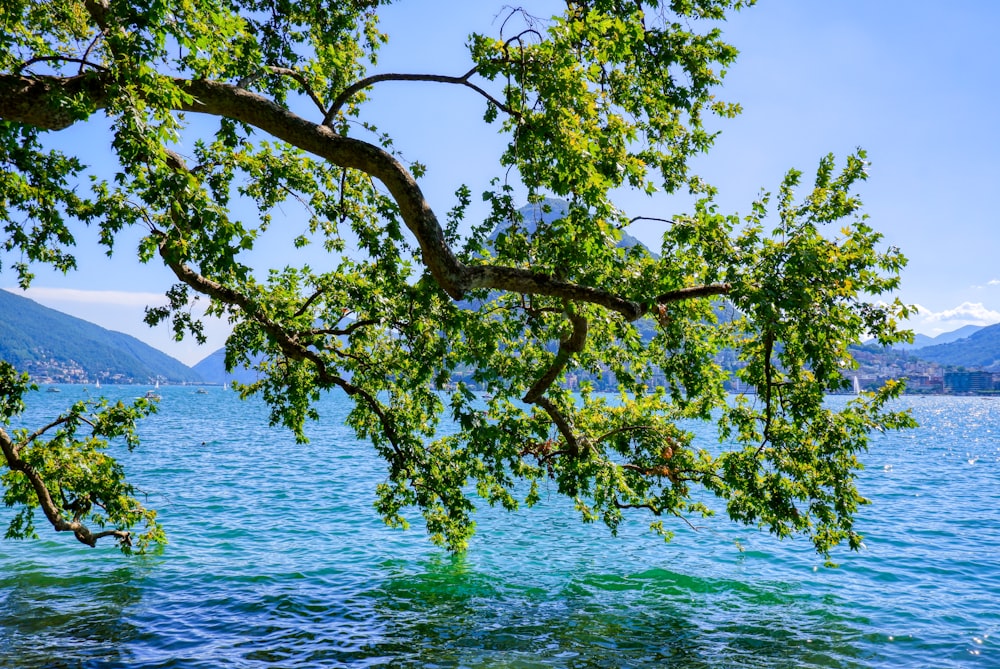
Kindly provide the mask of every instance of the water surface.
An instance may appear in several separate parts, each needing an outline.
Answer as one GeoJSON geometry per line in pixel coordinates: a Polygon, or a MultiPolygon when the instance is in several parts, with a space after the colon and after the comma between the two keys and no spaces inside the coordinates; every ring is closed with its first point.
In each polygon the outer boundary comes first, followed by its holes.
{"type": "MultiPolygon", "coordinates": [[[[613,539],[603,526],[584,526],[554,490],[539,507],[513,515],[487,508],[478,514],[478,532],[467,554],[454,558],[429,544],[421,530],[387,530],[372,509],[374,485],[384,477],[384,465],[342,425],[347,406],[335,397],[323,401],[323,420],[310,428],[311,443],[297,446],[285,431],[267,428],[264,409],[219,388],[198,395],[193,388],[162,387],[161,412],[144,423],[141,449],[125,458],[130,475],[160,512],[171,543],[157,554],[125,559],[108,544],[95,550],[43,530],[41,541],[0,542],[0,667],[574,667],[1000,667],[1000,400],[956,397],[907,398],[923,427],[910,433],[879,435],[867,457],[861,492],[874,501],[859,518],[866,546],[862,553],[837,552],[838,569],[825,569],[806,541],[785,541],[717,519],[699,521],[695,532],[678,522],[675,540],[667,545],[646,530],[648,519],[637,516],[613,539]]],[[[81,387],[63,386],[63,393],[33,395],[36,417],[83,394],[81,387]]],[[[103,388],[108,397],[141,395],[136,387],[103,388]]]]}

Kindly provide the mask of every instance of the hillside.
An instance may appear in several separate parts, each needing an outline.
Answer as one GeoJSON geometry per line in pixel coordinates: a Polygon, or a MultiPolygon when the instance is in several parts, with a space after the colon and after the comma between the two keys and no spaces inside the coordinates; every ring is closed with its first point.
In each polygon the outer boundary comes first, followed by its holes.
{"type": "Polygon", "coordinates": [[[202,383],[198,374],[179,361],[129,335],[108,330],[91,323],[43,306],[31,300],[0,289],[0,358],[29,373],[36,382],[61,382],[80,383],[99,380],[106,383],[150,383],[157,380],[163,383],[202,383]]]}
{"type": "Polygon", "coordinates": [[[960,366],[972,368],[979,368],[989,371],[1000,371],[1000,324],[979,328],[969,336],[952,342],[921,348],[910,352],[911,356],[927,361],[949,366],[960,366]]]}
{"type": "Polygon", "coordinates": [[[927,336],[919,333],[914,336],[914,340],[912,344],[904,343],[897,344],[893,346],[894,349],[911,351],[931,346],[944,344],[959,340],[968,337],[982,328],[982,326],[972,325],[967,325],[953,331],[940,334],[934,337],[927,336]]]}

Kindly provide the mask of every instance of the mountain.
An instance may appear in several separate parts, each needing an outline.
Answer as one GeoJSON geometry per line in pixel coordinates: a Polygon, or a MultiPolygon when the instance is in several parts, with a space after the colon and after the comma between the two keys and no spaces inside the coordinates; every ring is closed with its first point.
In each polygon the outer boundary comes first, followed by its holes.
{"type": "Polygon", "coordinates": [[[157,380],[164,383],[199,383],[203,380],[191,369],[179,361],[129,335],[108,330],[91,323],[43,306],[31,300],[0,289],[0,358],[29,373],[36,382],[76,382],[101,381],[107,383],[151,383],[157,380]]]}
{"type": "Polygon", "coordinates": [[[979,328],[969,336],[956,341],[924,347],[909,353],[919,359],[944,365],[981,368],[987,371],[1000,371],[1000,324],[979,328]]]}
{"type": "Polygon", "coordinates": [[[215,384],[227,384],[235,380],[241,383],[249,384],[254,382],[259,378],[254,370],[237,369],[230,373],[225,370],[225,349],[221,347],[196,364],[192,368],[205,382],[215,384]]]}
{"type": "Polygon", "coordinates": [[[982,326],[970,325],[966,325],[956,330],[931,337],[921,334],[916,334],[912,344],[903,343],[893,346],[894,349],[903,350],[911,350],[921,349],[930,346],[945,344],[965,338],[982,329],[982,326]]]}

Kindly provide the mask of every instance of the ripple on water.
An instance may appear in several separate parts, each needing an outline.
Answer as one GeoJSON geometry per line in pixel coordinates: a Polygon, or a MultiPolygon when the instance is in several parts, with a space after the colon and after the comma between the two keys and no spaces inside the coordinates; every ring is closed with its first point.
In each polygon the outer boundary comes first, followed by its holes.
{"type": "Polygon", "coordinates": [[[999,403],[925,399],[913,405],[925,427],[913,434],[880,436],[866,459],[873,464],[860,478],[863,493],[875,501],[858,518],[868,549],[858,555],[837,554],[841,569],[824,570],[806,542],[783,542],[718,519],[701,521],[698,533],[679,524],[674,542],[666,546],[646,532],[644,521],[623,524],[620,540],[596,526],[586,526],[552,493],[536,509],[512,516],[487,507],[478,517],[479,533],[466,557],[450,557],[429,546],[422,531],[398,532],[385,529],[372,510],[374,485],[384,478],[384,466],[343,428],[344,406],[330,402],[330,413],[341,419],[311,426],[311,443],[300,446],[266,426],[263,410],[221,393],[204,404],[167,387],[162,411],[143,427],[146,443],[123,461],[160,511],[172,541],[161,553],[127,560],[107,549],[88,550],[63,537],[28,543],[0,542],[0,666],[16,669],[51,666],[120,667],[621,667],[987,667],[1000,665],[1000,569],[992,558],[1000,544],[1000,453],[994,436],[1000,433],[999,403]]]}

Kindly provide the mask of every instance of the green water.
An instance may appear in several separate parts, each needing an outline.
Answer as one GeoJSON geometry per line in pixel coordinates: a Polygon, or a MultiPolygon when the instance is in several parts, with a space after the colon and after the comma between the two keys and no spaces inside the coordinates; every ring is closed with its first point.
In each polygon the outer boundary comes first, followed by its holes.
{"type": "MultiPolygon", "coordinates": [[[[486,508],[478,516],[478,534],[466,556],[452,557],[429,545],[421,530],[399,531],[386,529],[371,509],[374,485],[383,478],[383,465],[341,425],[347,407],[330,397],[307,446],[295,445],[283,431],[267,429],[263,409],[216,388],[202,396],[190,388],[162,388],[162,410],[144,426],[144,446],[126,460],[132,477],[159,511],[172,541],[161,553],[128,559],[109,546],[90,550],[69,538],[47,534],[38,542],[0,542],[0,666],[5,667],[765,667],[1000,667],[1000,401],[971,398],[917,398],[909,400],[923,426],[910,434],[880,436],[868,456],[861,491],[875,502],[860,519],[867,549],[859,554],[837,553],[840,569],[825,569],[806,541],[782,542],[719,519],[698,522],[697,532],[678,522],[676,539],[667,546],[645,530],[647,520],[638,517],[613,539],[602,526],[583,526],[555,491],[538,508],[512,515],[486,508]]],[[[84,389],[65,385],[61,394],[35,395],[40,410],[70,401],[84,389]]],[[[108,396],[142,394],[135,388],[104,388],[108,396]]]]}

